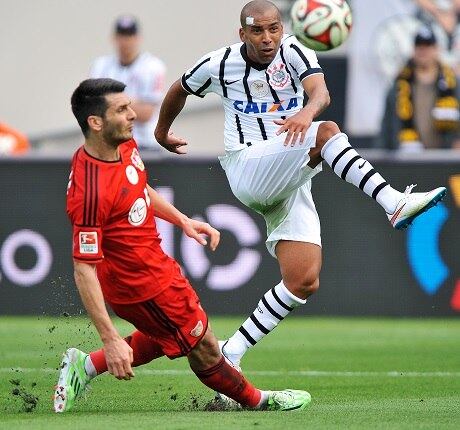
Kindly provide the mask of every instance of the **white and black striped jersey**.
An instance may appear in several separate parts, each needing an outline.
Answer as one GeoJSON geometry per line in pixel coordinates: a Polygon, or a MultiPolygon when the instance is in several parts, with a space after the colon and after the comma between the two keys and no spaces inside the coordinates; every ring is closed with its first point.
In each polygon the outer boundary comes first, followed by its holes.
{"type": "Polygon", "coordinates": [[[304,90],[301,82],[312,74],[323,73],[314,51],[303,46],[294,36],[284,35],[279,49],[273,61],[268,65],[255,63],[249,59],[244,42],[236,44],[206,54],[190,69],[181,78],[182,86],[186,92],[203,98],[208,93],[213,92],[221,96],[224,105],[225,117],[225,127],[224,134],[226,151],[236,151],[251,145],[251,142],[273,138],[279,127],[273,120],[291,116],[303,108],[304,90]]]}

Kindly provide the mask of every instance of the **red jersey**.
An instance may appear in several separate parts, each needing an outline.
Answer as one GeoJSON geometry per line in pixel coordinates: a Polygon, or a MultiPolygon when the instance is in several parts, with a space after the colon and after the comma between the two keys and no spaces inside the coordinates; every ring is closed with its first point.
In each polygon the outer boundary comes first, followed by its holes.
{"type": "Polygon", "coordinates": [[[83,147],[79,148],[73,158],[67,194],[67,212],[73,226],[73,256],[75,260],[96,265],[97,274],[105,299],[109,302],[123,304],[140,302],[153,298],[169,286],[174,273],[179,269],[177,263],[163,252],[160,245],[161,240],[157,231],[153,208],[147,191],[147,174],[133,139],[119,146],[120,160],[111,162],[103,161],[90,156],[83,147]]]}

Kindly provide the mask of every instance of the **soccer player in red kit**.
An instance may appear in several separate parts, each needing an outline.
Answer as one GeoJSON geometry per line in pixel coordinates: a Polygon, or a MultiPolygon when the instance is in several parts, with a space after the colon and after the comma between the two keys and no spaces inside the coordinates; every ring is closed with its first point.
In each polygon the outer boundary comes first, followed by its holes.
{"type": "Polygon", "coordinates": [[[209,247],[214,250],[219,242],[219,232],[206,223],[190,219],[166,201],[147,184],[147,175],[131,133],[136,116],[124,91],[125,84],[111,79],[89,79],[82,82],[74,92],[71,99],[72,109],[85,137],[85,144],[78,149],[73,158],[67,193],[67,211],[73,227],[73,253],[75,281],[84,305],[100,336],[103,345],[101,349],[87,354],[75,348],[68,349],[63,358],[58,382],[54,395],[54,408],[57,413],[70,410],[92,378],[107,371],[119,379],[129,379],[135,376],[132,367],[142,365],[164,355],[172,359],[187,356],[191,368],[201,382],[246,407],[257,409],[282,410],[304,409],[311,401],[310,393],[298,390],[263,391],[256,388],[236,369],[226,362],[219,349],[218,343],[208,324],[208,319],[193,288],[182,274],[178,263],[162,251],[154,215],[180,227],[186,235],[206,246],[207,242],[201,235],[209,236],[209,247]],[[115,328],[105,306],[105,301],[118,316],[132,323],[136,329],[131,335],[123,339],[115,328]]]}

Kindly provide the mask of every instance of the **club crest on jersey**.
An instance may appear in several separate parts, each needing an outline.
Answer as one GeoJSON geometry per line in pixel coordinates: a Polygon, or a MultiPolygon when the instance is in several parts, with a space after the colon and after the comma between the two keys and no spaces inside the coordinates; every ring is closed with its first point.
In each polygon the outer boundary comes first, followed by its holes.
{"type": "Polygon", "coordinates": [[[79,232],[79,246],[80,254],[98,254],[98,241],[96,232],[79,232]]]}
{"type": "Polygon", "coordinates": [[[269,82],[273,87],[278,88],[282,88],[286,85],[289,80],[289,76],[284,63],[281,63],[277,65],[276,64],[271,67],[267,69],[267,73],[269,76],[269,82]]]}
{"type": "Polygon", "coordinates": [[[142,198],[138,198],[134,203],[131,208],[129,212],[128,219],[129,223],[134,226],[138,226],[142,224],[146,218],[147,214],[147,205],[146,201],[142,198]]]}
{"type": "Polygon", "coordinates": [[[131,161],[134,166],[141,171],[144,171],[145,167],[143,162],[141,158],[137,149],[135,148],[134,148],[131,155],[131,161]]]}
{"type": "Polygon", "coordinates": [[[202,334],[203,330],[203,324],[201,320],[199,320],[195,327],[191,330],[190,335],[194,337],[198,337],[202,334]]]}
{"type": "Polygon", "coordinates": [[[269,91],[269,87],[267,83],[267,82],[260,80],[255,80],[250,86],[250,94],[254,97],[258,98],[262,98],[266,96],[267,95],[269,91]]]}
{"type": "Polygon", "coordinates": [[[255,113],[254,114],[288,111],[298,107],[298,100],[296,96],[288,100],[282,100],[278,102],[251,102],[235,100],[233,104],[234,109],[238,111],[247,114],[255,113]]]}

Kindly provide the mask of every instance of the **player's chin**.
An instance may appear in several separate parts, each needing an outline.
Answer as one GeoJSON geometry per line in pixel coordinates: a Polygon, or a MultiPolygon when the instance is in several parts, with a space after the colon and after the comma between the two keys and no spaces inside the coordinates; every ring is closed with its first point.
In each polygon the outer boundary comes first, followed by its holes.
{"type": "Polygon", "coordinates": [[[263,51],[259,53],[260,63],[263,64],[268,64],[272,62],[276,55],[276,51],[275,50],[272,50],[268,51],[263,51]]]}
{"type": "Polygon", "coordinates": [[[133,138],[133,134],[132,130],[128,130],[124,135],[124,137],[123,135],[125,141],[128,140],[132,139],[133,138]]]}
{"type": "Polygon", "coordinates": [[[120,133],[114,140],[114,145],[117,147],[123,143],[124,143],[132,139],[133,137],[133,133],[131,132],[127,132],[125,133],[120,133]]]}

